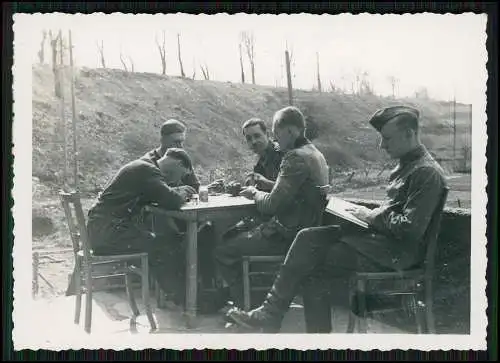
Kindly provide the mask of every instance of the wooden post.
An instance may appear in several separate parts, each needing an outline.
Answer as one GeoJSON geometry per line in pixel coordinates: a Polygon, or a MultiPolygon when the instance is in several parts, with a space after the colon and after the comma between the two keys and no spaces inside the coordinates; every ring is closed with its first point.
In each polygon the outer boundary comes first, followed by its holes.
{"type": "Polygon", "coordinates": [[[453,105],[453,169],[455,169],[456,165],[456,101],[454,96],[453,105]]]}
{"type": "Polygon", "coordinates": [[[319,62],[319,53],[317,52],[316,51],[317,68],[317,82],[318,92],[320,93],[322,92],[322,88],[320,75],[319,62]]]}
{"type": "Polygon", "coordinates": [[[71,98],[72,112],[73,150],[73,165],[74,183],[74,187],[75,191],[78,191],[78,158],[77,143],[77,139],[76,116],[75,91],[74,65],[73,58],[73,47],[72,43],[71,30],[69,30],[69,46],[70,60],[71,82],[71,98]]]}
{"type": "Polygon", "coordinates": [[[286,65],[287,79],[288,89],[289,105],[292,106],[293,104],[292,83],[290,65],[290,58],[288,50],[285,50],[285,57],[286,65]]]}
{"type": "Polygon", "coordinates": [[[67,187],[67,176],[68,172],[67,167],[68,162],[67,161],[68,157],[67,144],[67,135],[65,115],[64,94],[64,68],[63,60],[64,62],[63,53],[63,43],[62,32],[63,31],[59,30],[60,59],[59,70],[60,84],[61,98],[60,96],[61,102],[61,118],[63,129],[63,137],[64,157],[63,180],[64,189],[68,188],[67,187]]]}

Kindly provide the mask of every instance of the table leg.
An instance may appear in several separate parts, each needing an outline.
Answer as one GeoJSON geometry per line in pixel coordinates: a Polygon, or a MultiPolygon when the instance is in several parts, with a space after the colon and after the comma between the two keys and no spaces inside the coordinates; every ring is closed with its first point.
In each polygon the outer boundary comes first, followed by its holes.
{"type": "Polygon", "coordinates": [[[186,266],[186,312],[185,310],[186,318],[186,323],[188,328],[194,328],[196,325],[197,293],[197,221],[189,221],[187,225],[187,243],[186,266]]]}

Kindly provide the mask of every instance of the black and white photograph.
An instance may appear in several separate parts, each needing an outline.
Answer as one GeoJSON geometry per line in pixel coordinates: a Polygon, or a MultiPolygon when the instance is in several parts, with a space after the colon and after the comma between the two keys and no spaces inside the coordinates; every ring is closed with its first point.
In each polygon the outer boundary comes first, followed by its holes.
{"type": "Polygon", "coordinates": [[[241,349],[486,350],[487,327],[486,267],[487,145],[486,87],[487,81],[486,14],[434,14],[429,12],[417,14],[182,14],[74,14],[54,13],[13,15],[13,191],[13,349],[241,349]]]}

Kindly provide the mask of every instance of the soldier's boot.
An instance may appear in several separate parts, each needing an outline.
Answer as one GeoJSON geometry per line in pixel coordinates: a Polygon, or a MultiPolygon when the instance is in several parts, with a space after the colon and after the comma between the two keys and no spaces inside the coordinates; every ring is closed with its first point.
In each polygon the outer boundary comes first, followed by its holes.
{"type": "Polygon", "coordinates": [[[248,329],[261,329],[265,332],[270,333],[279,333],[282,321],[296,293],[296,290],[299,280],[298,276],[282,268],[280,272],[261,306],[253,310],[246,312],[236,307],[228,311],[227,316],[228,320],[248,329]]]}

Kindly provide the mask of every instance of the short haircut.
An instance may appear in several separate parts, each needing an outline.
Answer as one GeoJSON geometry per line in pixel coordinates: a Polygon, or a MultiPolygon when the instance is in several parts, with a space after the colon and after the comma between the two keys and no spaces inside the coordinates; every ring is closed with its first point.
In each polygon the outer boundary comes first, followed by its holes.
{"type": "Polygon", "coordinates": [[[304,131],[306,123],[305,122],[305,118],[301,111],[296,107],[292,106],[288,106],[276,112],[274,116],[274,126],[280,128],[286,126],[293,126],[298,128],[299,130],[304,131]]]}
{"type": "Polygon", "coordinates": [[[258,118],[252,118],[246,121],[245,121],[242,127],[242,132],[244,133],[247,128],[258,125],[265,134],[267,131],[267,127],[265,123],[262,119],[258,118]]]}
{"type": "Polygon", "coordinates": [[[418,118],[413,115],[408,113],[404,113],[397,116],[392,120],[400,131],[411,130],[418,132],[419,130],[419,125],[418,118]]]}
{"type": "Polygon", "coordinates": [[[165,157],[169,157],[180,161],[183,167],[187,169],[192,169],[192,164],[191,160],[189,156],[185,150],[180,148],[168,148],[165,154],[165,157]]]}

